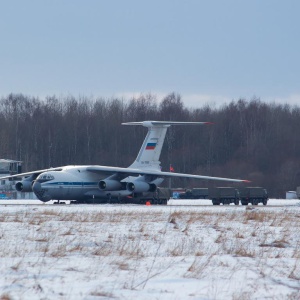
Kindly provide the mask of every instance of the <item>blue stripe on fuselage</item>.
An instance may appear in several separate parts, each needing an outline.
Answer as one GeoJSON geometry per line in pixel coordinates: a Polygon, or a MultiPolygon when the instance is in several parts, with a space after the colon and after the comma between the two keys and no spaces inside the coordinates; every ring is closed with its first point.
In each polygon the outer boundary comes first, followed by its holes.
{"type": "Polygon", "coordinates": [[[79,186],[87,186],[98,185],[98,182],[47,182],[47,185],[52,185],[50,186],[58,185],[62,185],[79,186]]]}

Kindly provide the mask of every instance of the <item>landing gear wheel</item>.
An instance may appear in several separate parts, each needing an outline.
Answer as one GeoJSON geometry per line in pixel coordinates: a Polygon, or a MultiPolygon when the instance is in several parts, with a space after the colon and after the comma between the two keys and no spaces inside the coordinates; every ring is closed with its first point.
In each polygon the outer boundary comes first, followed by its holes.
{"type": "Polygon", "coordinates": [[[107,203],[111,204],[111,199],[112,197],[110,193],[108,195],[107,193],[108,201],[107,203]]]}

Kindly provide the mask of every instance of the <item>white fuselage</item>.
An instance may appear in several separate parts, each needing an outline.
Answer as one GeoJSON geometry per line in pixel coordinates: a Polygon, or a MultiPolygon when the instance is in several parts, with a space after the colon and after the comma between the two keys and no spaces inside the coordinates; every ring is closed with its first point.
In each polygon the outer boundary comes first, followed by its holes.
{"type": "MultiPolygon", "coordinates": [[[[48,171],[40,174],[34,182],[32,188],[38,199],[45,202],[53,199],[60,200],[77,200],[97,198],[124,197],[132,194],[132,191],[124,189],[110,191],[105,190],[105,191],[99,189],[99,181],[108,176],[100,176],[99,174],[90,172],[86,170],[87,166],[64,166],[61,171],[48,171]]],[[[130,176],[121,181],[126,182],[130,177],[130,180],[137,179],[137,177],[130,176]]],[[[162,179],[158,179],[155,181],[159,184],[164,180],[162,179]]]]}

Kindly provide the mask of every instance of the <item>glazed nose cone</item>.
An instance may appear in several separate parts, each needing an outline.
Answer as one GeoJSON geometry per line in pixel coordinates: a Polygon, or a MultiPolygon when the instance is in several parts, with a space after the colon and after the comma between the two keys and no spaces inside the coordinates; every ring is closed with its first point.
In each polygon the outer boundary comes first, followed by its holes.
{"type": "Polygon", "coordinates": [[[43,189],[41,184],[42,183],[35,181],[32,187],[33,191],[39,200],[43,201],[44,202],[51,200],[51,196],[44,190],[46,189],[43,189]]]}

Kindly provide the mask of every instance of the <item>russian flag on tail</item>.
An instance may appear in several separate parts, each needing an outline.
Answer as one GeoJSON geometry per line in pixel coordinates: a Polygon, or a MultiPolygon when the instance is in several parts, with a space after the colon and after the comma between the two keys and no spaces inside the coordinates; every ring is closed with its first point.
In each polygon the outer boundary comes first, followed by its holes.
{"type": "Polygon", "coordinates": [[[174,172],[174,169],[172,165],[170,163],[170,172],[174,172]]]}
{"type": "Polygon", "coordinates": [[[154,150],[157,144],[158,143],[147,143],[146,148],[144,149],[149,150],[154,150]]]}

